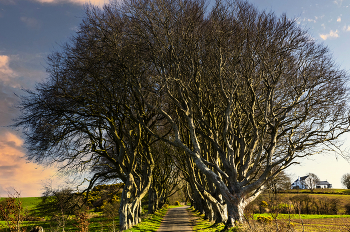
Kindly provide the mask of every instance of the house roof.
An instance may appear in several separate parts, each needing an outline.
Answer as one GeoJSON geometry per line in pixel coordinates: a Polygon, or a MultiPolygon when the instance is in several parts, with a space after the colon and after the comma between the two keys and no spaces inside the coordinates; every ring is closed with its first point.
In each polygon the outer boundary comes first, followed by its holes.
{"type": "Polygon", "coordinates": [[[300,176],[300,180],[305,180],[308,176],[309,175],[301,177],[300,176]]]}
{"type": "Polygon", "coordinates": [[[320,181],[316,184],[319,185],[329,185],[331,184],[327,181],[320,181]]]}

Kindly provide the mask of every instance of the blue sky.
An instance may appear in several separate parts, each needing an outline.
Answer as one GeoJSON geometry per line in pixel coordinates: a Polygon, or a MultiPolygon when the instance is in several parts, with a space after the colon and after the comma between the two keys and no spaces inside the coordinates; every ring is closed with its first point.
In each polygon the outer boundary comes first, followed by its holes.
{"type": "MultiPolygon", "coordinates": [[[[60,45],[67,41],[70,36],[74,35],[76,29],[84,16],[84,4],[89,2],[85,0],[0,0],[0,196],[7,196],[7,190],[14,188],[20,191],[22,196],[40,196],[42,192],[42,186],[50,177],[57,186],[63,179],[58,176],[54,167],[47,168],[36,164],[27,162],[24,157],[23,140],[20,133],[7,127],[18,114],[18,110],[14,107],[19,99],[14,95],[22,93],[20,88],[33,89],[35,84],[45,79],[46,56],[60,49],[60,45]]],[[[259,10],[274,11],[278,16],[285,12],[289,18],[296,18],[299,25],[308,30],[310,34],[316,41],[329,47],[339,67],[348,71],[350,70],[350,0],[339,0],[335,1],[329,0],[250,0],[259,10]]],[[[286,171],[295,179],[310,172],[317,174],[323,180],[327,180],[336,188],[343,188],[339,180],[344,173],[350,172],[350,164],[341,157],[333,153],[314,155],[308,159],[298,160],[302,163],[292,167],[286,171]]],[[[350,135],[342,138],[344,143],[343,150],[349,150],[350,135]]],[[[101,6],[109,0],[91,0],[91,4],[101,6]]]]}

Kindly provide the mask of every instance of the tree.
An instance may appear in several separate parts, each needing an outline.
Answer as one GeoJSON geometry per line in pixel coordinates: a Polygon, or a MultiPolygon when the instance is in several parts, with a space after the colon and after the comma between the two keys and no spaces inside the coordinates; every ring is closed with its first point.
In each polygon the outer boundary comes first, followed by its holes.
{"type": "Polygon", "coordinates": [[[307,177],[304,181],[305,182],[305,186],[312,191],[316,188],[316,186],[320,180],[317,175],[313,173],[309,173],[307,177]]]}
{"type": "Polygon", "coordinates": [[[107,5],[103,10],[89,9],[80,29],[70,45],[65,46],[62,52],[51,56],[49,69],[50,77],[48,82],[39,86],[35,92],[29,92],[30,98],[22,98],[22,115],[16,125],[26,128],[29,158],[38,160],[67,161],[69,165],[87,170],[97,167],[93,180],[104,178],[120,178],[125,184],[120,209],[121,229],[125,229],[139,221],[140,200],[151,185],[154,166],[152,143],[161,140],[181,151],[186,159],[186,175],[198,205],[203,207],[206,213],[213,215],[213,206],[221,206],[216,210],[226,213],[226,229],[244,220],[244,208],[262,192],[268,182],[272,180],[282,171],[294,163],[295,158],[308,156],[335,145],[339,136],[349,131],[349,118],[346,83],[348,76],[335,65],[326,47],[318,44],[292,20],[283,15],[279,18],[272,13],[259,12],[249,3],[242,1],[218,1],[208,12],[204,0],[126,0],[118,5],[107,5]]]}
{"type": "Polygon", "coordinates": [[[173,129],[171,139],[165,139],[159,132],[150,130],[152,134],[185,151],[192,159],[198,169],[223,197],[227,204],[228,216],[226,228],[244,220],[243,212],[246,205],[259,195],[267,182],[275,178],[280,172],[294,163],[295,158],[310,155],[334,144],[338,137],[349,130],[349,114],[347,105],[346,88],[347,75],[335,65],[326,47],[318,44],[292,20],[283,15],[278,18],[273,13],[259,12],[249,3],[241,1],[224,2],[219,0],[210,12],[206,12],[203,1],[154,1],[128,1],[125,8],[133,22],[133,35],[140,43],[140,54],[145,55],[149,67],[154,72],[152,76],[157,85],[153,90],[138,90],[141,97],[152,95],[160,101],[147,104],[164,116],[173,129]],[[272,171],[274,167],[278,167],[277,171],[272,171]]]}
{"type": "Polygon", "coordinates": [[[291,177],[283,171],[281,171],[276,177],[267,183],[267,188],[271,190],[275,195],[276,193],[277,195],[278,191],[285,190],[289,190],[291,187],[291,177]]]}
{"type": "MultiPolygon", "coordinates": [[[[144,123],[153,129],[158,119],[156,114],[151,109],[147,109],[142,101],[134,98],[130,85],[136,77],[146,72],[142,68],[142,60],[137,59],[137,51],[133,50],[131,41],[124,41],[125,33],[128,27],[126,18],[117,12],[105,11],[90,7],[87,11],[86,17],[83,21],[76,36],[72,38],[70,42],[64,45],[60,51],[49,56],[48,73],[50,74],[47,82],[39,84],[35,91],[27,91],[27,95],[21,98],[20,108],[23,114],[17,119],[15,127],[22,127],[26,136],[27,156],[30,160],[47,164],[55,162],[60,165],[62,169],[72,170],[76,173],[87,173],[91,176],[88,190],[100,181],[121,181],[125,183],[119,209],[120,229],[124,230],[140,222],[141,200],[146,194],[151,184],[154,165],[153,155],[150,147],[152,143],[151,137],[137,119],[138,115],[142,115],[144,123]]],[[[147,88],[146,79],[141,82],[147,88]]]]}
{"type": "Polygon", "coordinates": [[[348,173],[346,175],[345,173],[342,177],[341,182],[347,189],[350,189],[350,174],[348,173]]]}

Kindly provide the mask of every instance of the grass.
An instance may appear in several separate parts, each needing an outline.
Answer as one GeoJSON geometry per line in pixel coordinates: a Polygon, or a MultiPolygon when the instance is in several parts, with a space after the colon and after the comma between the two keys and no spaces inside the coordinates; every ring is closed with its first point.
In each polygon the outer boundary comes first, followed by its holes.
{"type": "MultiPolygon", "coordinates": [[[[278,219],[285,219],[289,218],[289,216],[293,219],[298,219],[301,217],[301,219],[316,219],[333,218],[350,218],[350,215],[324,215],[306,214],[300,214],[300,216],[299,218],[299,214],[279,214],[277,218],[278,219]]],[[[272,215],[268,213],[263,213],[265,214],[254,214],[254,219],[256,220],[258,216],[263,216],[267,217],[272,215]]]]}
{"type": "Polygon", "coordinates": [[[148,215],[145,219],[141,220],[143,221],[130,229],[124,231],[128,232],[136,232],[153,231],[157,231],[160,226],[161,222],[163,218],[166,214],[168,210],[168,208],[163,208],[157,211],[153,214],[148,215]]]}
{"type": "Polygon", "coordinates": [[[315,189],[312,191],[308,189],[295,189],[291,190],[287,190],[280,193],[292,193],[297,194],[295,193],[310,194],[329,194],[346,195],[350,195],[350,189],[315,189]]]}
{"type": "MultiPolygon", "coordinates": [[[[350,215],[312,215],[300,214],[302,221],[301,221],[298,214],[291,215],[291,224],[289,224],[289,214],[280,214],[277,219],[280,231],[303,231],[303,225],[305,231],[311,232],[322,231],[340,231],[349,231],[350,227],[350,215]],[[292,229],[289,227],[292,226],[292,229]]],[[[195,224],[193,227],[193,231],[214,232],[224,231],[224,223],[216,224],[210,223],[209,221],[204,219],[204,215],[196,211],[192,208],[188,208],[189,212],[195,217],[195,224]]],[[[263,231],[276,231],[276,225],[274,221],[268,224],[260,224],[255,220],[250,222],[250,224],[240,225],[227,231],[245,232],[252,231],[256,232],[263,231]]],[[[256,219],[258,215],[265,216],[272,216],[266,212],[265,214],[255,214],[253,219],[256,219]]]]}
{"type": "MultiPolygon", "coordinates": [[[[157,231],[160,226],[162,220],[169,208],[182,207],[180,206],[170,206],[167,208],[163,208],[157,211],[153,214],[146,215],[142,220],[142,222],[137,225],[126,231],[131,232],[157,231]]],[[[89,232],[108,232],[112,231],[112,221],[108,221],[105,217],[99,216],[95,213],[94,217],[90,218],[89,223],[89,232]]],[[[27,228],[27,232],[34,226],[42,226],[45,231],[49,231],[55,228],[55,226],[51,227],[49,221],[25,221],[22,225],[27,228]]],[[[67,223],[65,227],[65,231],[78,231],[78,228],[74,226],[76,222],[73,220],[67,220],[67,223]]],[[[36,199],[26,199],[25,201],[26,207],[30,207],[34,210],[36,199]]],[[[115,226],[117,232],[119,229],[119,219],[118,216],[115,220],[115,226]]],[[[0,225],[6,226],[6,221],[0,221],[0,225]]],[[[0,231],[5,231],[4,229],[0,231]]]]}

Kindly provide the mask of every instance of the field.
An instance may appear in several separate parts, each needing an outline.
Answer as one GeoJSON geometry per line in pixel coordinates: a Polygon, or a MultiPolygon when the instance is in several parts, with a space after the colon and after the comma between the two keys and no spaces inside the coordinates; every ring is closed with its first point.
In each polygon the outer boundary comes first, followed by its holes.
{"type": "MultiPolygon", "coordinates": [[[[119,218],[117,217],[113,220],[103,217],[101,212],[97,212],[97,213],[90,210],[88,214],[89,223],[88,227],[90,232],[107,232],[114,231],[118,231],[119,223],[119,218]]],[[[179,207],[177,206],[170,206],[166,208],[163,208],[154,213],[149,215],[145,213],[142,217],[142,222],[130,229],[125,232],[152,231],[156,232],[161,223],[162,219],[166,213],[168,208],[179,207]]],[[[42,226],[45,231],[63,231],[61,230],[57,230],[57,224],[50,222],[47,217],[47,220],[43,221],[23,221],[22,228],[28,229],[25,231],[29,231],[32,227],[37,226],[42,226]]],[[[41,197],[29,197],[25,198],[20,198],[22,205],[25,210],[30,210],[34,215],[37,214],[38,206],[41,201],[41,197]]],[[[81,230],[77,227],[77,223],[74,216],[69,216],[66,222],[65,231],[79,231],[81,230]]],[[[0,231],[8,231],[2,228],[7,225],[5,221],[0,221],[0,226],[0,231]]]]}
{"type": "MultiPolygon", "coordinates": [[[[273,219],[273,214],[269,212],[261,214],[254,213],[250,216],[255,220],[248,220],[251,222],[242,226],[234,230],[243,232],[254,231],[276,231],[278,225],[279,231],[309,231],[313,232],[320,231],[350,231],[350,215],[344,215],[344,205],[350,203],[350,195],[345,191],[333,190],[326,193],[314,192],[311,194],[310,192],[290,191],[278,194],[280,201],[287,201],[292,197],[298,195],[307,195],[316,199],[320,198],[327,202],[333,199],[337,199],[339,203],[339,213],[335,215],[295,214],[285,214],[279,213],[277,218],[273,219]],[[257,216],[270,217],[271,221],[267,223],[258,223],[257,216]]],[[[89,231],[93,232],[97,231],[106,232],[113,231],[113,228],[118,228],[118,216],[113,220],[103,217],[101,212],[95,212],[91,209],[88,213],[89,221],[89,231]]],[[[166,213],[168,209],[162,209],[151,215],[144,214],[142,217],[142,222],[128,231],[157,231],[160,225],[162,218],[166,213]]],[[[194,231],[222,231],[224,227],[223,223],[215,225],[203,219],[203,215],[200,215],[192,209],[192,218],[194,231]]],[[[24,209],[31,211],[34,215],[38,215],[38,206],[41,201],[41,197],[28,197],[26,198],[20,198],[24,209]]],[[[51,222],[47,216],[46,221],[33,221],[23,222],[23,226],[26,227],[28,232],[34,225],[42,226],[47,231],[56,231],[58,225],[51,222]]],[[[65,228],[66,231],[79,231],[73,216],[69,216],[65,228]]],[[[262,195],[260,200],[269,196],[267,195],[262,195]]],[[[5,221],[0,221],[0,225],[5,225],[5,221]]],[[[7,231],[3,229],[2,231],[7,231]]]]}

